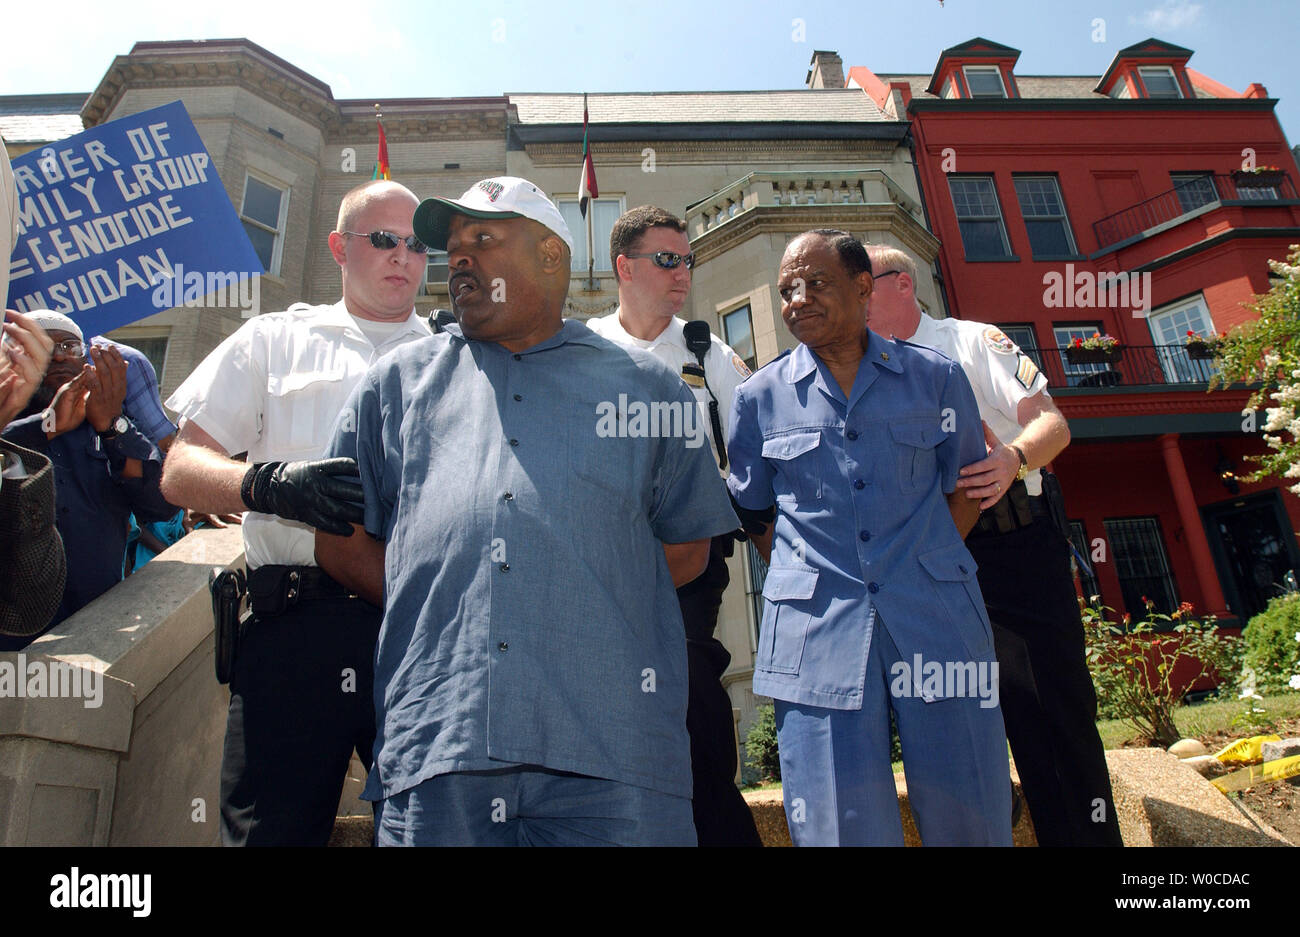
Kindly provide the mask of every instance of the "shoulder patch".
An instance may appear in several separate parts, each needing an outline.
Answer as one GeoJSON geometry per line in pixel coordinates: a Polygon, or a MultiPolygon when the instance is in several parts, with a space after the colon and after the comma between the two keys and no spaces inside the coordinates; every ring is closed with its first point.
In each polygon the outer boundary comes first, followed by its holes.
{"type": "Polygon", "coordinates": [[[987,346],[993,351],[1000,354],[1014,354],[1017,349],[1013,341],[995,326],[988,326],[983,332],[983,338],[987,346]]]}
{"type": "Polygon", "coordinates": [[[748,378],[752,372],[738,354],[733,353],[731,359],[732,365],[741,378],[748,378]]]}
{"type": "Polygon", "coordinates": [[[1030,357],[1021,352],[1017,352],[1017,356],[1019,360],[1016,376],[1017,381],[1027,390],[1031,389],[1032,385],[1040,373],[1038,368],[1030,357]]]}

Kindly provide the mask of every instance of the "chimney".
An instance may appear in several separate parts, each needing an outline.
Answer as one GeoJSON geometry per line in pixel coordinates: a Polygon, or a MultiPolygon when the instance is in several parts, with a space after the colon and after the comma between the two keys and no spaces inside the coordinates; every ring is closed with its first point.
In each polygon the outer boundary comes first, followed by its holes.
{"type": "Polygon", "coordinates": [[[842,59],[835,51],[813,51],[809,69],[805,82],[808,89],[819,89],[824,88],[843,89],[845,85],[842,59]]]}

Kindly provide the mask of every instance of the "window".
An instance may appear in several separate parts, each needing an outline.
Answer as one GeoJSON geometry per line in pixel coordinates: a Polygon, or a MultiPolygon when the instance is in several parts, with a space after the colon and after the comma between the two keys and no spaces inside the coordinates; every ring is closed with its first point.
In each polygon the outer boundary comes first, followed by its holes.
{"type": "Polygon", "coordinates": [[[1042,356],[1036,342],[1036,337],[1034,329],[1031,325],[1008,325],[999,327],[1035,364],[1039,369],[1043,370],[1042,356]]]}
{"type": "Polygon", "coordinates": [[[1091,566],[1091,553],[1084,523],[1080,520],[1069,520],[1069,539],[1078,555],[1087,561],[1087,566],[1072,555],[1071,560],[1078,573],[1085,600],[1091,604],[1091,596],[1100,595],[1100,588],[1091,566]]]}
{"type": "Polygon", "coordinates": [[[954,99],[956,96],[956,84],[953,76],[950,75],[945,81],[941,89],[940,96],[945,99],[954,99]]]}
{"type": "MultiPolygon", "coordinates": [[[[623,211],[622,197],[598,198],[588,204],[588,209],[592,222],[592,242],[595,259],[594,272],[610,273],[613,269],[608,249],[612,227],[623,211]]],[[[572,272],[586,274],[588,269],[586,223],[580,211],[578,198],[557,198],[556,203],[573,237],[574,245],[571,268],[572,272]]]]}
{"type": "Polygon", "coordinates": [[[1193,360],[1189,358],[1186,349],[1187,332],[1191,331],[1208,338],[1216,334],[1204,298],[1198,296],[1151,312],[1147,320],[1167,382],[1174,383],[1208,382],[1214,372],[1212,360],[1193,360]]]}
{"type": "Polygon", "coordinates": [[[1034,258],[1043,259],[1072,256],[1077,253],[1068,219],[1066,215],[1057,180],[1054,176],[1016,176],[1014,183],[1034,258]]]}
{"type": "Polygon", "coordinates": [[[1211,173],[1172,173],[1171,178],[1183,213],[1187,213],[1208,204],[1218,201],[1218,196],[1211,173]]]}
{"type": "Polygon", "coordinates": [[[448,253],[444,251],[432,251],[428,256],[426,271],[426,286],[431,287],[439,285],[446,286],[449,276],[449,268],[448,253]]]}
{"type": "Polygon", "coordinates": [[[162,386],[168,343],[168,337],[145,337],[132,339],[128,344],[140,351],[149,361],[153,367],[160,387],[162,386]]]}
{"type": "Polygon", "coordinates": [[[750,590],[748,594],[753,614],[753,647],[757,649],[764,607],[764,599],[762,593],[768,568],[755,547],[752,541],[746,541],[746,555],[749,571],[750,590]]]}
{"type": "Polygon", "coordinates": [[[1111,89],[1109,96],[1116,99],[1127,99],[1131,98],[1131,91],[1125,76],[1120,76],[1111,89]]]}
{"type": "Polygon", "coordinates": [[[751,307],[747,304],[722,316],[725,342],[743,359],[752,372],[757,368],[752,326],[751,307]]]}
{"type": "Polygon", "coordinates": [[[1245,200],[1274,200],[1280,197],[1276,186],[1254,186],[1236,185],[1237,198],[1245,200]]]}
{"type": "Polygon", "coordinates": [[[964,71],[971,98],[1003,98],[1007,96],[1003,84],[999,68],[995,66],[964,66],[964,71]]]}
{"type": "Polygon", "coordinates": [[[1138,71],[1142,82],[1146,89],[1146,97],[1151,98],[1181,98],[1182,94],[1172,69],[1167,66],[1154,66],[1152,67],[1140,67],[1138,71]]]}
{"type": "Polygon", "coordinates": [[[1170,569],[1157,518],[1153,517],[1106,519],[1104,525],[1112,556],[1120,582],[1125,607],[1135,618],[1146,611],[1143,601],[1144,596],[1154,602],[1155,611],[1168,614],[1178,607],[1177,590],[1170,569]]]}
{"type": "MultiPolygon", "coordinates": [[[[1111,370],[1106,363],[1071,363],[1064,351],[1059,351],[1065,377],[1069,386],[1096,387],[1110,386],[1117,381],[1117,372],[1111,370]]],[[[1096,333],[1106,334],[1100,322],[1053,325],[1054,338],[1058,347],[1063,349],[1071,345],[1075,338],[1088,339],[1096,333]]]]}
{"type": "Polygon", "coordinates": [[[284,225],[286,217],[289,190],[247,173],[240,215],[245,230],[266,273],[273,275],[279,274],[284,225]]]}
{"type": "Polygon", "coordinates": [[[948,180],[961,234],[966,261],[1010,258],[1011,253],[1002,219],[992,176],[950,176],[948,180]]]}

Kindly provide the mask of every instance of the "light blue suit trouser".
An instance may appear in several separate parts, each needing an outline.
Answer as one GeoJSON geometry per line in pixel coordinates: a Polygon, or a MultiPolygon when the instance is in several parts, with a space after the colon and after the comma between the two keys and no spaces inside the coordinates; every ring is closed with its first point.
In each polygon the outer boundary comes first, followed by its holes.
{"type": "Polygon", "coordinates": [[[1000,706],[990,706],[975,695],[927,702],[915,696],[890,696],[891,673],[900,653],[877,615],[868,656],[862,709],[836,710],[775,700],[775,710],[786,814],[794,845],[903,845],[903,831],[889,753],[891,707],[896,715],[911,810],[924,845],[1011,845],[1011,799],[1007,744],[1000,706]]]}

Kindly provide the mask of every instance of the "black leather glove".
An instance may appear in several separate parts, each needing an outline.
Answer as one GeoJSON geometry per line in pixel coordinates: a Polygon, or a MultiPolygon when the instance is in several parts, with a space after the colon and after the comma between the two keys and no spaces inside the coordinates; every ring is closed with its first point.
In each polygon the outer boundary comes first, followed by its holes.
{"type": "Polygon", "coordinates": [[[734,531],[733,535],[738,542],[745,542],[751,537],[757,537],[765,534],[769,525],[775,520],[776,512],[775,504],[761,510],[748,509],[741,506],[728,491],[733,509],[740,520],[742,525],[741,530],[734,531]]]}
{"type": "Polygon", "coordinates": [[[297,520],[331,534],[349,537],[353,531],[351,524],[364,523],[363,493],[355,460],[348,458],[334,458],[320,461],[272,462],[254,464],[248,471],[241,486],[241,498],[250,510],[276,515],[289,520],[297,520]]]}

